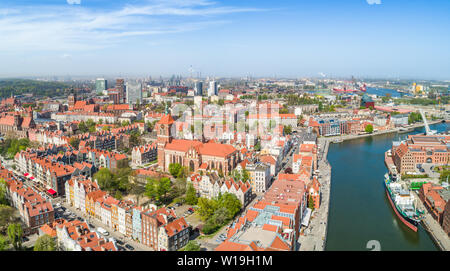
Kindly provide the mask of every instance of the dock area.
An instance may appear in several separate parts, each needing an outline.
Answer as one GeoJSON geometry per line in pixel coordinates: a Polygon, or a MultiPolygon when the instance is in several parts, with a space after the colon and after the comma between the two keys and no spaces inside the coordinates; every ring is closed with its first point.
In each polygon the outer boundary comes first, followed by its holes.
{"type": "Polygon", "coordinates": [[[328,218],[330,202],[331,178],[331,167],[327,160],[327,155],[330,141],[326,139],[320,138],[319,143],[321,155],[321,158],[318,163],[318,168],[320,172],[320,177],[319,181],[321,185],[321,203],[319,208],[313,211],[310,222],[304,233],[298,238],[300,245],[299,251],[325,251],[328,223],[328,218]]]}
{"type": "Polygon", "coordinates": [[[419,208],[425,210],[425,214],[424,218],[421,222],[421,224],[430,235],[434,241],[442,251],[450,251],[450,239],[448,235],[447,235],[439,224],[430,214],[420,199],[417,193],[413,193],[419,208]]]}

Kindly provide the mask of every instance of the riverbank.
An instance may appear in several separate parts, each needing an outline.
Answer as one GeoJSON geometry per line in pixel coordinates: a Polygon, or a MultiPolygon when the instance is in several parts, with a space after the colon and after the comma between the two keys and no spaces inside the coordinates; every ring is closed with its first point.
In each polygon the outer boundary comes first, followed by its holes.
{"type": "Polygon", "coordinates": [[[325,249],[327,236],[330,201],[331,181],[331,167],[327,160],[327,156],[329,147],[329,141],[325,139],[319,139],[319,143],[321,155],[318,163],[319,177],[319,181],[321,185],[321,203],[319,208],[313,211],[309,225],[299,238],[300,247],[299,251],[324,251],[325,249]]]}
{"type": "MultiPolygon", "coordinates": [[[[392,147],[392,142],[398,138],[397,134],[391,133],[373,137],[370,141],[358,139],[337,144],[331,144],[326,158],[332,166],[332,184],[326,239],[325,251],[366,251],[372,248],[369,241],[377,241],[381,245],[380,249],[384,251],[438,251],[439,247],[424,226],[420,227],[416,233],[412,231],[397,220],[385,192],[383,184],[383,177],[386,172],[386,166],[384,162],[385,152],[392,147]]],[[[439,123],[429,127],[441,134],[449,129],[448,124],[439,123]]],[[[404,135],[423,133],[424,128],[419,128],[404,135]]],[[[414,126],[423,126],[421,123],[414,126]]],[[[333,140],[329,138],[320,140],[333,140]]]]}
{"type": "Polygon", "coordinates": [[[439,248],[443,251],[450,251],[450,239],[439,224],[430,214],[420,199],[417,193],[413,193],[414,197],[415,195],[416,202],[418,202],[419,207],[425,211],[425,215],[423,220],[421,222],[422,225],[432,238],[433,240],[439,248]]]}
{"type": "MultiPolygon", "coordinates": [[[[393,133],[407,133],[412,131],[417,128],[425,126],[425,124],[423,123],[418,123],[405,127],[407,129],[403,131],[401,128],[396,128],[387,130],[379,131],[371,133],[358,135],[349,135],[341,136],[327,137],[327,139],[334,143],[341,143],[341,142],[355,139],[369,137],[393,133]]],[[[439,121],[433,121],[429,122],[429,125],[437,124],[442,122],[442,120],[437,120],[439,121]]]]}

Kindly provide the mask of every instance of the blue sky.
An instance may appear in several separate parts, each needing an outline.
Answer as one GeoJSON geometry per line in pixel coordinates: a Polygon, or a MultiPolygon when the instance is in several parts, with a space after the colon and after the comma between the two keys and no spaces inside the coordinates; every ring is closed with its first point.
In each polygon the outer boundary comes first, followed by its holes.
{"type": "Polygon", "coordinates": [[[189,66],[204,76],[266,76],[289,77],[318,76],[320,72],[330,76],[394,77],[450,80],[450,0],[341,0],[251,1],[189,0],[28,0],[1,0],[0,8],[0,76],[65,75],[140,75],[165,76],[175,74],[189,75],[189,66]]]}

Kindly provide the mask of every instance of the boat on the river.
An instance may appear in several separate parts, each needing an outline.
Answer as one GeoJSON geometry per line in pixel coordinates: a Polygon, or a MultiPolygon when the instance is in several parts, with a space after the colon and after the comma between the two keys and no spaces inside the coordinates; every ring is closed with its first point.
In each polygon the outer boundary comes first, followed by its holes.
{"type": "Polygon", "coordinates": [[[417,232],[419,222],[420,222],[423,217],[423,211],[418,210],[415,203],[415,198],[411,191],[403,185],[400,181],[396,180],[392,180],[390,176],[386,172],[385,177],[385,181],[384,181],[386,193],[391,205],[399,219],[408,227],[414,231],[417,232]]]}

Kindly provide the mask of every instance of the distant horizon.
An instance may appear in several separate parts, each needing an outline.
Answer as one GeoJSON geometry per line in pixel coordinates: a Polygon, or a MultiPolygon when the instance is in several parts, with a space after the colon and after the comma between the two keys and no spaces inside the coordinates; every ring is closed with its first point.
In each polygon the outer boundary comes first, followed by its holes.
{"type": "Polygon", "coordinates": [[[0,4],[0,35],[4,38],[0,44],[0,78],[56,76],[86,76],[90,75],[136,77],[152,74],[167,76],[174,74],[186,75],[202,73],[202,77],[269,77],[286,78],[319,77],[394,78],[415,78],[413,80],[450,80],[450,1],[366,0],[283,0],[279,1],[255,0],[111,0],[3,0],[0,4]]]}
{"type": "MultiPolygon", "coordinates": [[[[189,79],[194,80],[205,80],[209,79],[222,80],[227,79],[238,80],[242,80],[248,75],[234,76],[217,76],[213,77],[203,76],[201,78],[195,77],[191,77],[188,75],[179,74],[163,75],[122,75],[113,74],[107,75],[97,75],[45,75],[23,76],[0,76],[0,80],[14,80],[18,79],[29,80],[34,80],[45,79],[51,81],[56,77],[59,80],[95,80],[99,78],[103,78],[108,80],[113,79],[141,79],[150,78],[157,81],[161,77],[166,80],[174,76],[182,76],[183,80],[189,79]]],[[[336,76],[330,77],[308,76],[287,77],[281,76],[273,77],[275,76],[248,76],[255,80],[267,79],[276,80],[301,80],[305,79],[318,80],[351,80],[352,75],[348,76],[336,76]]],[[[436,81],[450,84],[450,79],[406,77],[360,77],[352,76],[357,80],[368,80],[377,81],[375,80],[387,81],[391,80],[396,81],[414,81],[418,82],[423,81],[436,81]]]]}

